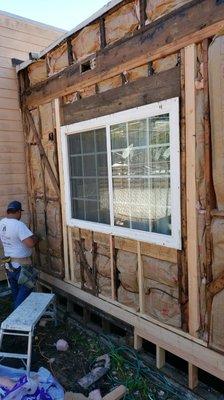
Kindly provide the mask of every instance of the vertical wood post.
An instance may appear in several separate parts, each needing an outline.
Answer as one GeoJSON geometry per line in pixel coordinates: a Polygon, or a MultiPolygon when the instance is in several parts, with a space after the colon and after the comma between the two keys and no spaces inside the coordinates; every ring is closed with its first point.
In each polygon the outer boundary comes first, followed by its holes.
{"type": "Polygon", "coordinates": [[[65,279],[70,281],[69,266],[68,243],[67,229],[66,224],[66,220],[65,199],[64,176],[63,165],[62,152],[61,143],[61,139],[60,134],[61,136],[60,127],[61,127],[60,120],[60,108],[59,99],[55,99],[54,104],[55,111],[56,129],[57,146],[58,160],[59,175],[60,187],[60,199],[61,203],[62,223],[63,246],[64,259],[65,273],[65,279]]]}
{"type": "Polygon", "coordinates": [[[138,240],[137,245],[138,264],[138,276],[139,294],[139,303],[140,313],[144,313],[145,311],[145,301],[144,282],[144,278],[142,261],[141,252],[141,244],[138,240]]]}
{"type": "Polygon", "coordinates": [[[110,256],[111,274],[111,294],[112,300],[116,300],[116,291],[115,274],[114,256],[114,236],[110,235],[109,239],[110,247],[110,256]]]}
{"type": "Polygon", "coordinates": [[[193,336],[197,337],[200,324],[199,282],[198,259],[197,217],[196,203],[197,201],[196,186],[196,178],[195,174],[196,166],[196,128],[195,107],[196,103],[195,96],[196,59],[196,48],[195,44],[185,47],[185,97],[186,131],[186,186],[187,208],[187,248],[188,270],[188,282],[189,304],[189,333],[193,336]]]}
{"type": "Polygon", "coordinates": [[[188,363],[188,385],[191,390],[195,389],[197,387],[198,383],[198,368],[190,363],[188,363]]]}
{"type": "Polygon", "coordinates": [[[156,345],[156,366],[159,370],[160,369],[165,365],[165,350],[160,347],[161,346],[156,345]]]}

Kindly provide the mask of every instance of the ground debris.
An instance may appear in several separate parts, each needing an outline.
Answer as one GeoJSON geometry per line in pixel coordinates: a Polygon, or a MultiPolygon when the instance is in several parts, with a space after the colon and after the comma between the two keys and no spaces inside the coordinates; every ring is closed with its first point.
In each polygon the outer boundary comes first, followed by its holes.
{"type": "Polygon", "coordinates": [[[110,367],[110,358],[108,354],[105,354],[105,355],[98,357],[95,362],[91,371],[86,375],[78,381],[78,383],[82,388],[86,389],[96,382],[101,378],[109,371],[110,367]]]}

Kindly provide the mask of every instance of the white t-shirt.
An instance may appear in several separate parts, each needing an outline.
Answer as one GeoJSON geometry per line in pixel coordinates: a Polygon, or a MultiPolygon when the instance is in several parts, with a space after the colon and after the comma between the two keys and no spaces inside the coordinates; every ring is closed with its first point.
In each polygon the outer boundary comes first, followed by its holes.
{"type": "MultiPolygon", "coordinates": [[[[33,250],[21,242],[27,238],[33,235],[33,234],[27,227],[23,222],[13,218],[3,218],[0,222],[0,239],[3,245],[4,251],[4,256],[10,256],[16,258],[22,258],[31,256],[33,250]]],[[[13,262],[13,267],[17,269],[20,265],[17,263],[13,262]]]]}

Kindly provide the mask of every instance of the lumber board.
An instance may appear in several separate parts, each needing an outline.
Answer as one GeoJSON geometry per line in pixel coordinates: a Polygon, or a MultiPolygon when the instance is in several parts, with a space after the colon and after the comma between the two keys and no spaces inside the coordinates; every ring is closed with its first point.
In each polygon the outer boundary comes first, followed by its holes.
{"type": "Polygon", "coordinates": [[[188,363],[188,385],[191,390],[193,390],[197,387],[198,383],[198,368],[190,363],[188,363]]]}
{"type": "Polygon", "coordinates": [[[43,272],[40,272],[40,280],[49,284],[55,288],[63,291],[83,301],[92,305],[134,327],[135,329],[135,333],[142,338],[153,343],[185,360],[195,366],[223,380],[224,380],[224,356],[194,341],[194,338],[189,335],[181,336],[184,332],[177,333],[171,330],[171,326],[166,328],[158,325],[156,321],[151,322],[133,312],[122,309],[119,304],[113,304],[90,294],[69,283],[67,283],[61,280],[43,272]]]}
{"type": "Polygon", "coordinates": [[[164,349],[157,345],[156,348],[156,367],[159,369],[163,368],[165,364],[165,356],[166,354],[164,349]]]}
{"type": "Polygon", "coordinates": [[[101,116],[118,112],[124,110],[164,100],[171,98],[180,96],[180,69],[178,66],[171,69],[145,78],[141,78],[131,83],[82,99],[70,104],[66,104],[62,105],[62,124],[65,125],[101,116]]]}
{"type": "Polygon", "coordinates": [[[186,175],[187,227],[187,248],[188,270],[188,283],[189,305],[189,330],[190,334],[197,337],[200,326],[200,313],[199,290],[198,254],[197,227],[197,213],[196,206],[197,200],[196,177],[196,118],[195,114],[196,110],[195,84],[196,72],[196,45],[191,45],[185,48],[185,103],[186,125],[186,175]]]}
{"type": "MultiPolygon", "coordinates": [[[[56,126],[57,144],[58,165],[59,171],[60,194],[60,202],[62,218],[62,224],[63,246],[64,265],[65,271],[65,278],[69,280],[69,271],[68,238],[68,234],[66,224],[66,209],[65,207],[66,203],[65,199],[64,180],[64,176],[62,156],[61,138],[60,137],[61,133],[60,124],[61,126],[60,119],[60,108],[59,101],[57,98],[54,103],[55,115],[56,126]]],[[[73,265],[72,263],[71,267],[73,270],[73,265]]]]}
{"type": "Polygon", "coordinates": [[[108,78],[119,74],[130,69],[144,64],[150,61],[164,57],[175,52],[192,43],[197,43],[206,38],[216,34],[224,26],[224,3],[211,0],[202,0],[200,1],[193,1],[150,24],[130,38],[122,40],[114,45],[99,52],[96,56],[96,68],[83,74],[80,74],[80,69],[78,64],[72,65],[59,74],[38,85],[26,93],[26,101],[27,105],[32,106],[48,101],[53,98],[79,90],[108,78]]]}

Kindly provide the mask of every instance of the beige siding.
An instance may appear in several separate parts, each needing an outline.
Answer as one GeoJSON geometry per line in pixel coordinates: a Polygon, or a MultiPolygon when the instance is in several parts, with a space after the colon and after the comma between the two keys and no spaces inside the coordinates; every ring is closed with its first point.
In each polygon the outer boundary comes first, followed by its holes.
{"type": "MultiPolygon", "coordinates": [[[[0,194],[0,219],[4,214],[5,208],[9,201],[16,199],[22,202],[25,209],[28,210],[27,199],[27,189],[25,163],[24,140],[18,96],[17,84],[15,68],[12,67],[11,58],[16,58],[22,60],[28,60],[28,52],[40,52],[57,38],[63,34],[61,30],[32,21],[11,15],[0,11],[0,194]]],[[[28,214],[27,210],[24,214],[24,220],[28,223],[28,214]]]]}

